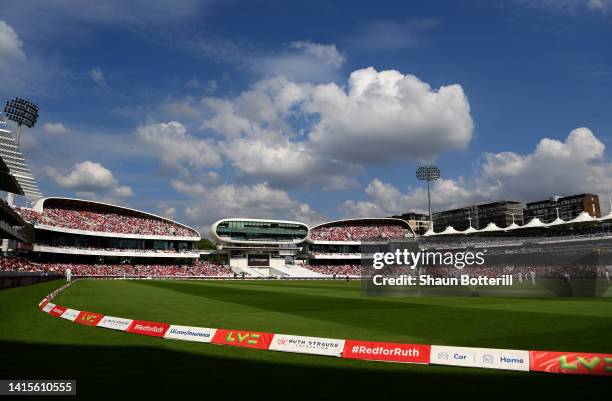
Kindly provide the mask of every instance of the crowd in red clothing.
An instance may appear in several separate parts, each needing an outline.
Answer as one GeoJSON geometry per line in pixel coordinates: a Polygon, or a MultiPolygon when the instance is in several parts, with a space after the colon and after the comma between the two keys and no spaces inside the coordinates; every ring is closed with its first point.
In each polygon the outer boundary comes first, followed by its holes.
{"type": "Polygon", "coordinates": [[[82,247],[70,246],[50,244],[42,243],[41,241],[40,245],[71,250],[94,251],[122,252],[129,253],[145,253],[152,254],[150,253],[161,254],[170,254],[175,253],[179,254],[190,253],[196,253],[199,251],[196,249],[188,249],[182,248],[177,250],[175,249],[152,249],[130,248],[121,248],[99,247],[90,247],[92,246],[82,247]]]}
{"type": "Polygon", "coordinates": [[[375,240],[396,240],[403,239],[409,233],[406,228],[396,225],[357,225],[353,226],[328,226],[314,228],[310,232],[310,238],[314,240],[329,241],[352,241],[375,240]]]}
{"type": "Polygon", "coordinates": [[[361,265],[309,265],[304,266],[309,270],[322,274],[332,276],[340,276],[359,277],[361,274],[361,265]]]}
{"type": "Polygon", "coordinates": [[[16,210],[24,219],[34,223],[79,230],[119,233],[124,234],[157,235],[191,237],[197,237],[197,233],[186,228],[170,222],[158,219],[131,216],[114,213],[106,213],[83,210],[75,210],[56,208],[45,208],[42,213],[32,209],[22,208],[16,208],[16,210]]]}
{"type": "Polygon", "coordinates": [[[197,261],[192,265],[140,265],[120,264],[116,265],[102,264],[97,264],[91,265],[87,264],[63,263],[36,263],[21,259],[0,258],[0,271],[37,272],[42,272],[64,274],[69,268],[73,276],[101,276],[132,277],[228,277],[234,275],[228,266],[216,264],[204,261],[197,261]]]}

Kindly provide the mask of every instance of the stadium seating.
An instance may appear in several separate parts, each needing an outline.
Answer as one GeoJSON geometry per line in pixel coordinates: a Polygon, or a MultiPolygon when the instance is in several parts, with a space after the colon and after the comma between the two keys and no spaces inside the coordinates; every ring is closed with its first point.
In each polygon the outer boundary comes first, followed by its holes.
{"type": "Polygon", "coordinates": [[[122,252],[156,254],[180,254],[198,252],[197,250],[191,249],[181,249],[177,250],[173,249],[152,249],[130,248],[122,248],[100,247],[93,247],[89,246],[85,247],[63,246],[54,244],[48,244],[41,242],[36,245],[48,246],[49,247],[71,250],[98,251],[118,252],[122,252]]]}
{"type": "Polygon", "coordinates": [[[21,259],[0,258],[0,271],[37,272],[43,272],[63,274],[68,268],[74,276],[93,276],[140,277],[226,277],[234,276],[228,266],[216,264],[208,262],[197,261],[192,265],[130,265],[126,264],[114,265],[97,264],[93,265],[81,264],[45,263],[36,263],[21,259]]]}
{"type": "Polygon", "coordinates": [[[400,226],[388,225],[356,225],[354,226],[335,226],[317,227],[311,230],[310,234],[310,238],[314,240],[327,241],[351,241],[374,240],[398,240],[404,238],[408,230],[400,226]]]}
{"type": "Polygon", "coordinates": [[[170,222],[158,219],[131,216],[114,213],[106,213],[84,210],[75,210],[55,208],[45,208],[42,213],[32,209],[20,208],[15,209],[24,219],[34,223],[79,230],[128,234],[153,235],[193,237],[197,237],[197,233],[186,228],[170,222]]]}
{"type": "Polygon", "coordinates": [[[333,276],[333,275],[340,276],[359,277],[361,273],[361,265],[350,265],[311,265],[305,266],[307,269],[324,275],[333,276]]]}

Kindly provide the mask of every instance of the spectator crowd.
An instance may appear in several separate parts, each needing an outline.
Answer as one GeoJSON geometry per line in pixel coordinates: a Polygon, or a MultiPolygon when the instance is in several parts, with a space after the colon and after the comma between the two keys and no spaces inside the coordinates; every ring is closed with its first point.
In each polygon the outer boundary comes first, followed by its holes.
{"type": "Polygon", "coordinates": [[[310,265],[304,266],[309,270],[325,275],[332,276],[338,276],[343,277],[347,276],[352,277],[360,277],[361,273],[361,265],[351,265],[348,264],[344,265],[310,265]]]}
{"type": "Polygon", "coordinates": [[[328,241],[353,241],[376,240],[399,240],[404,238],[409,233],[406,228],[396,225],[356,225],[352,226],[327,226],[314,228],[310,232],[310,237],[313,240],[328,241]]]}
{"type": "Polygon", "coordinates": [[[73,276],[88,276],[92,277],[99,276],[132,277],[231,277],[233,274],[228,266],[204,261],[197,261],[192,265],[158,265],[154,264],[148,265],[114,264],[88,264],[66,263],[36,263],[21,259],[0,258],[0,271],[35,272],[45,272],[49,273],[64,274],[69,268],[73,276]]]}
{"type": "Polygon", "coordinates": [[[186,228],[170,222],[159,219],[132,216],[113,213],[107,213],[84,210],[77,210],[57,208],[45,208],[42,213],[32,209],[22,208],[16,208],[16,210],[24,219],[34,223],[72,229],[89,231],[108,232],[124,234],[156,235],[190,237],[196,237],[197,233],[186,228]]]}

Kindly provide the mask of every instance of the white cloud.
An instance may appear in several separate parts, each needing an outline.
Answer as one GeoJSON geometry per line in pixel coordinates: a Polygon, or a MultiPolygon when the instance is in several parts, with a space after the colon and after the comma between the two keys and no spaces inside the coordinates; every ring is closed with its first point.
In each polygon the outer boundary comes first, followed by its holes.
{"type": "Polygon", "coordinates": [[[312,151],[305,142],[292,142],[287,140],[271,141],[261,141],[253,139],[240,139],[221,143],[221,148],[224,154],[231,162],[233,167],[238,171],[238,175],[268,180],[274,187],[288,188],[298,186],[310,186],[316,184],[322,184],[325,189],[343,189],[355,187],[358,182],[348,174],[362,172],[358,167],[336,162],[331,159],[322,158],[312,151]]]}
{"type": "Polygon", "coordinates": [[[612,10],[612,0],[589,0],[588,5],[589,9],[601,12],[605,14],[612,10]]]}
{"type": "Polygon", "coordinates": [[[73,190],[81,194],[85,193],[88,194],[106,195],[114,197],[129,197],[135,195],[129,186],[121,185],[117,181],[110,170],[98,163],[90,161],[85,161],[80,163],[75,164],[72,170],[66,175],[59,174],[54,168],[48,166],[44,168],[45,173],[57,183],[60,187],[73,190]]]}
{"type": "Polygon", "coordinates": [[[0,77],[3,78],[0,87],[0,96],[14,96],[15,93],[32,93],[35,88],[43,82],[54,68],[50,61],[44,68],[38,60],[27,57],[23,42],[19,37],[15,29],[3,20],[0,20],[0,77]]]}
{"type": "Polygon", "coordinates": [[[365,165],[383,163],[394,160],[416,160],[433,158],[444,152],[466,148],[472,136],[473,124],[470,114],[470,106],[461,86],[456,84],[435,89],[411,75],[404,75],[396,71],[376,71],[373,67],[352,72],[346,89],[333,83],[317,85],[295,82],[282,77],[260,80],[250,89],[231,99],[209,98],[204,100],[212,115],[201,126],[224,136],[219,147],[240,174],[264,179],[275,186],[321,183],[326,186],[345,188],[354,185],[354,175],[360,173],[365,165]]]}
{"type": "MultiPolygon", "coordinates": [[[[378,179],[373,179],[365,189],[368,200],[362,201],[347,200],[341,205],[340,210],[345,217],[386,217],[411,211],[427,213],[427,191],[423,188],[409,188],[408,192],[404,193],[391,184],[383,182],[378,179]]],[[[441,179],[432,184],[432,198],[434,207],[443,208],[458,207],[473,202],[479,195],[476,191],[472,191],[463,187],[463,180],[441,179]]]]}
{"type": "Polygon", "coordinates": [[[346,57],[340,53],[334,44],[321,44],[308,41],[295,41],[290,43],[288,49],[277,54],[264,56],[253,56],[244,61],[250,69],[259,75],[266,77],[283,76],[298,82],[328,82],[339,78],[338,73],[339,68],[345,63],[346,57]]]}
{"type": "Polygon", "coordinates": [[[19,38],[14,29],[4,21],[0,20],[0,62],[9,62],[12,60],[26,60],[26,56],[23,47],[23,42],[19,38]]]}
{"type": "Polygon", "coordinates": [[[321,222],[321,217],[306,204],[292,199],[287,192],[272,188],[265,182],[252,185],[237,185],[225,184],[212,188],[196,198],[194,206],[186,208],[186,215],[190,221],[199,226],[206,226],[221,218],[234,217],[265,218],[296,220],[308,223],[321,222]]]}
{"type": "Polygon", "coordinates": [[[209,171],[207,172],[199,175],[198,178],[201,182],[212,184],[217,183],[220,179],[221,178],[219,173],[215,171],[209,171]]]}
{"type": "MultiPolygon", "coordinates": [[[[433,183],[432,194],[433,209],[440,210],[468,205],[472,203],[505,200],[533,201],[547,198],[554,195],[571,195],[581,193],[599,193],[602,207],[607,209],[606,196],[612,188],[612,164],[605,156],[605,145],[587,128],[577,128],[571,132],[564,141],[546,138],[540,140],[533,152],[525,155],[512,152],[485,153],[477,168],[476,177],[470,181],[460,177],[456,179],[442,179],[433,183]]],[[[427,195],[424,188],[410,188],[405,194],[392,185],[375,179],[364,189],[368,200],[361,201],[347,200],[341,206],[342,213],[347,216],[386,216],[403,213],[412,210],[425,211],[427,206],[427,195]]]]}
{"type": "Polygon", "coordinates": [[[460,85],[456,84],[433,89],[426,83],[411,75],[405,75],[393,70],[379,72],[370,67],[351,73],[346,91],[334,84],[317,86],[306,106],[307,110],[320,116],[310,135],[311,144],[320,151],[342,160],[357,162],[380,162],[397,159],[408,160],[431,159],[444,152],[466,148],[472,137],[473,126],[469,103],[460,85]]]}
{"type": "Polygon", "coordinates": [[[212,141],[200,139],[187,134],[185,126],[176,121],[172,121],[167,123],[160,123],[144,125],[137,128],[136,133],[136,137],[156,152],[165,166],[171,168],[175,168],[185,172],[185,167],[195,168],[210,167],[222,167],[222,162],[221,157],[218,153],[212,141]]]}
{"type": "Polygon", "coordinates": [[[193,196],[202,195],[206,192],[204,186],[198,183],[190,184],[180,180],[174,179],[170,183],[171,187],[178,192],[183,194],[193,196]]]}
{"type": "Polygon", "coordinates": [[[545,138],[540,141],[532,154],[522,155],[513,152],[485,153],[477,186],[484,191],[492,190],[499,196],[531,200],[557,194],[562,195],[584,192],[607,193],[612,187],[612,165],[605,157],[605,145],[587,128],[577,128],[570,133],[565,141],[545,138]]]}
{"type": "Polygon", "coordinates": [[[176,212],[177,212],[175,207],[166,207],[164,208],[160,208],[160,212],[161,216],[162,216],[169,219],[174,220],[176,219],[176,212]]]}
{"type": "Polygon", "coordinates": [[[42,127],[42,128],[44,132],[49,134],[56,135],[66,134],[71,132],[70,128],[67,127],[61,123],[44,123],[42,127]]]}
{"type": "Polygon", "coordinates": [[[95,83],[100,85],[104,84],[105,80],[105,76],[101,68],[100,67],[96,67],[92,69],[89,72],[92,79],[95,83]]]}
{"type": "Polygon", "coordinates": [[[180,119],[181,118],[191,120],[195,120],[202,119],[201,109],[202,109],[201,105],[191,96],[187,96],[187,97],[180,99],[169,98],[160,104],[161,111],[172,118],[180,119]]]}
{"type": "Polygon", "coordinates": [[[302,51],[304,55],[308,55],[312,56],[323,63],[331,65],[337,68],[341,66],[345,63],[346,57],[340,53],[334,44],[327,45],[315,43],[308,41],[295,41],[290,43],[290,47],[302,51]]]}

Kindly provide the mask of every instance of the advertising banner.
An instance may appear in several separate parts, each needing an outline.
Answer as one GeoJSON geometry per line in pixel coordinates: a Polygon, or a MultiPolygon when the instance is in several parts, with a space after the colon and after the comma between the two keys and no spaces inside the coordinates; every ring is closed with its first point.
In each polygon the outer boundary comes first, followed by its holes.
{"type": "Polygon", "coordinates": [[[536,351],[530,351],[530,362],[531,370],[536,371],[555,373],[593,375],[601,375],[612,376],[612,354],[568,352],[536,351]]]}
{"type": "Polygon", "coordinates": [[[49,315],[50,314],[56,317],[60,317],[66,310],[67,308],[64,307],[59,305],[57,305],[49,311],[49,315]]]}
{"type": "Polygon", "coordinates": [[[127,332],[144,335],[158,337],[163,337],[168,329],[170,325],[166,323],[158,322],[143,321],[139,320],[133,320],[126,330],[127,332]]]}
{"type": "Polygon", "coordinates": [[[431,345],[431,351],[430,364],[474,367],[494,369],[529,371],[529,352],[522,350],[494,349],[488,348],[455,347],[449,346],[441,346],[431,345]]]}
{"type": "Polygon", "coordinates": [[[103,315],[94,312],[82,311],[81,311],[77,317],[75,321],[75,322],[80,324],[92,326],[96,326],[99,321],[103,318],[103,315]]]}
{"type": "Polygon", "coordinates": [[[68,308],[65,311],[60,317],[74,322],[78,316],[81,311],[68,308]]]}
{"type": "Polygon", "coordinates": [[[171,325],[164,335],[164,338],[171,339],[190,341],[209,343],[211,342],[217,330],[217,329],[199,327],[187,326],[175,325],[171,325]]]}
{"type": "Polygon", "coordinates": [[[248,331],[236,330],[218,329],[215,334],[212,340],[212,343],[226,345],[237,346],[260,349],[268,349],[274,335],[271,333],[248,331]]]}
{"type": "Polygon", "coordinates": [[[344,346],[344,340],[336,339],[290,335],[278,334],[274,334],[272,341],[268,349],[270,350],[277,351],[320,355],[340,357],[344,346]]]}
{"type": "Polygon", "coordinates": [[[247,256],[248,266],[251,267],[266,267],[270,265],[270,255],[268,254],[248,254],[247,256]]]}
{"type": "Polygon", "coordinates": [[[43,312],[48,313],[57,305],[53,304],[55,303],[47,302],[42,309],[43,312]]]}
{"type": "Polygon", "coordinates": [[[133,321],[132,319],[127,319],[118,317],[108,316],[104,316],[96,326],[121,331],[125,331],[133,321]]]}
{"type": "Polygon", "coordinates": [[[43,307],[49,302],[47,298],[44,298],[39,304],[39,308],[41,309],[45,308],[43,307]]]}
{"type": "Polygon", "coordinates": [[[430,360],[430,345],[411,344],[350,340],[346,340],[344,347],[343,358],[384,361],[389,361],[405,363],[415,363],[428,364],[430,360]]]}

